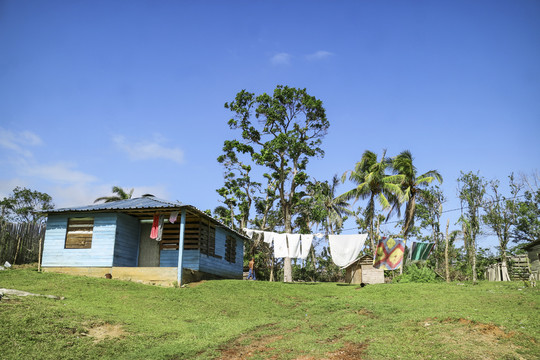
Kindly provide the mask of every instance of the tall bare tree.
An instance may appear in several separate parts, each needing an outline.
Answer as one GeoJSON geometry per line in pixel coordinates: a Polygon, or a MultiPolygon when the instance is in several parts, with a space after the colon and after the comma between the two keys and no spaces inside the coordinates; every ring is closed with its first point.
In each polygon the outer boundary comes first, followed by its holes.
{"type": "Polygon", "coordinates": [[[466,249],[471,268],[473,284],[477,282],[476,261],[477,263],[476,254],[477,244],[476,239],[480,229],[482,219],[480,215],[480,211],[482,207],[487,184],[484,178],[479,175],[472,172],[466,173],[461,172],[461,175],[458,179],[458,193],[462,206],[462,212],[459,221],[462,225],[462,230],[466,249]]]}

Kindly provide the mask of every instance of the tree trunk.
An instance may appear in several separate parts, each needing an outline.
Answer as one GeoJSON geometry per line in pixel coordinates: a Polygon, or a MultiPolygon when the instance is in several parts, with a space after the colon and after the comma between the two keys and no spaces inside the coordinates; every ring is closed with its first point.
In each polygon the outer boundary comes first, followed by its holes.
{"type": "Polygon", "coordinates": [[[371,250],[373,254],[373,258],[374,257],[376,256],[375,251],[376,251],[375,246],[373,230],[373,219],[372,219],[369,226],[369,234],[371,246],[371,250]]]}
{"type": "Polygon", "coordinates": [[[271,268],[270,271],[270,277],[269,281],[272,282],[274,281],[274,260],[275,260],[272,254],[271,268]]]}
{"type": "MultiPolygon", "coordinates": [[[[434,248],[434,253],[438,255],[439,248],[438,239],[438,234],[436,230],[435,224],[432,224],[432,232],[433,242],[435,243],[434,248]]],[[[435,269],[438,269],[439,267],[439,260],[438,256],[435,256],[435,269]]]]}
{"type": "MultiPolygon", "coordinates": [[[[286,282],[291,282],[293,281],[292,276],[292,267],[291,258],[289,257],[285,257],[284,259],[283,272],[283,277],[284,275],[283,281],[286,282]]],[[[284,213],[285,232],[287,233],[291,233],[292,231],[291,217],[289,209],[287,205],[282,205],[284,213]]],[[[288,243],[288,239],[287,242],[287,248],[289,248],[288,243]]]]}
{"type": "MultiPolygon", "coordinates": [[[[405,262],[405,257],[404,255],[401,266],[400,267],[400,275],[404,274],[403,273],[403,270],[405,262]]],[[[403,237],[404,241],[404,250],[406,247],[407,235],[406,237],[405,233],[403,237]]]]}
{"type": "Polygon", "coordinates": [[[18,231],[16,236],[17,238],[17,244],[16,251],[14,256],[13,263],[15,266],[20,249],[21,237],[22,237],[18,231]]]}
{"type": "Polygon", "coordinates": [[[471,242],[472,262],[472,278],[473,284],[476,284],[477,282],[476,261],[476,241],[475,237],[473,238],[471,238],[471,242]]]}
{"type": "Polygon", "coordinates": [[[283,268],[284,272],[284,282],[291,282],[293,281],[292,276],[292,262],[290,257],[286,257],[285,259],[284,257],[284,264],[283,268]]]}
{"type": "MultiPolygon", "coordinates": [[[[316,273],[316,259],[315,255],[314,246],[312,246],[311,249],[312,260],[313,264],[314,274],[316,273]]],[[[314,277],[312,281],[315,281],[315,279],[314,277]]]]}
{"type": "Polygon", "coordinates": [[[447,223],[446,229],[445,246],[445,268],[446,282],[448,283],[450,282],[449,271],[449,263],[448,254],[449,240],[449,236],[448,232],[449,228],[449,222],[450,220],[448,218],[447,223]]]}
{"type": "Polygon", "coordinates": [[[501,281],[511,281],[510,276],[509,278],[507,263],[506,256],[504,256],[504,257],[502,260],[502,276],[501,281]]]}

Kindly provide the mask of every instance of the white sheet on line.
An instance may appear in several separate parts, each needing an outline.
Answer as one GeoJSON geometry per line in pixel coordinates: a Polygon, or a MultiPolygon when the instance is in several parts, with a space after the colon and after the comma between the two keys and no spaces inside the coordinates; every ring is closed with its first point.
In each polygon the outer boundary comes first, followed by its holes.
{"type": "Polygon", "coordinates": [[[289,257],[292,258],[296,258],[300,257],[300,234],[287,234],[288,243],[289,247],[289,257]]]}
{"type": "Polygon", "coordinates": [[[312,234],[302,234],[301,237],[301,249],[300,258],[303,260],[307,259],[314,235],[312,234]]]}
{"type": "Polygon", "coordinates": [[[332,261],[338,266],[343,267],[355,260],[363,247],[368,234],[353,234],[349,235],[328,235],[332,261]]]}
{"type": "Polygon", "coordinates": [[[265,231],[264,234],[264,239],[263,241],[268,244],[271,245],[274,237],[277,234],[273,232],[269,232],[265,231]]]}
{"type": "Polygon", "coordinates": [[[251,239],[253,238],[253,235],[255,231],[251,229],[245,228],[243,229],[247,236],[248,237],[251,239]]]}
{"type": "Polygon", "coordinates": [[[274,233],[273,239],[274,243],[274,257],[277,258],[283,258],[288,257],[287,238],[287,234],[282,234],[274,233]]]}

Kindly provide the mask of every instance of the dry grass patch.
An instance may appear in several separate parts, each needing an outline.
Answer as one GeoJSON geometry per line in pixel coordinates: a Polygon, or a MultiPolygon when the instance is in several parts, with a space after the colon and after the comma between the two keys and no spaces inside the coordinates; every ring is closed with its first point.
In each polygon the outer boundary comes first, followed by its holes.
{"type": "Polygon", "coordinates": [[[521,348],[510,341],[517,334],[513,331],[507,332],[501,327],[496,325],[477,322],[464,318],[454,319],[449,318],[442,320],[429,318],[419,323],[419,325],[436,335],[441,343],[445,343],[451,348],[453,348],[456,354],[466,352],[470,358],[479,359],[501,359],[505,358],[518,359],[527,359],[520,355],[518,351],[521,348]]]}
{"type": "Polygon", "coordinates": [[[364,358],[364,355],[368,347],[367,343],[359,343],[346,342],[343,347],[336,351],[332,353],[330,353],[326,359],[332,360],[336,359],[345,360],[352,360],[356,359],[358,360],[364,358]]]}
{"type": "Polygon", "coordinates": [[[116,325],[105,323],[106,324],[96,325],[88,329],[86,336],[92,337],[94,339],[94,343],[97,343],[106,339],[121,338],[125,336],[126,334],[121,325],[116,324],[116,325]]]}

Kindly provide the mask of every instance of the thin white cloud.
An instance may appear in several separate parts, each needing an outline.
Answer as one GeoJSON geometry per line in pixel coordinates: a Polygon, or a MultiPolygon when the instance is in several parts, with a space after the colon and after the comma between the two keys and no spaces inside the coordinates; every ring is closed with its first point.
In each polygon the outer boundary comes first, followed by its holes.
{"type": "Polygon", "coordinates": [[[274,65],[289,65],[292,57],[290,54],[286,53],[278,53],[271,57],[270,62],[274,65]]]}
{"type": "Polygon", "coordinates": [[[328,58],[332,56],[334,56],[334,54],[330,52],[322,50],[319,50],[314,53],[306,55],[307,60],[312,61],[320,60],[328,58]]]}
{"type": "Polygon", "coordinates": [[[163,146],[162,143],[168,142],[161,135],[157,134],[151,139],[147,139],[135,141],[128,141],[124,136],[120,135],[114,137],[113,140],[116,145],[129,156],[130,159],[136,161],[140,160],[161,159],[169,160],[181,164],[184,162],[184,153],[180,148],[163,146]]]}
{"type": "Polygon", "coordinates": [[[29,131],[13,132],[4,128],[0,127],[0,146],[6,149],[11,150],[17,153],[26,157],[32,157],[32,152],[26,147],[37,146],[42,144],[41,138],[37,135],[29,131]]]}
{"type": "Polygon", "coordinates": [[[30,177],[34,177],[46,181],[62,184],[78,184],[83,185],[88,183],[97,181],[96,177],[75,169],[74,170],[75,164],[58,162],[60,163],[48,164],[39,164],[35,163],[31,164],[20,164],[22,165],[19,169],[21,175],[30,177]]]}

